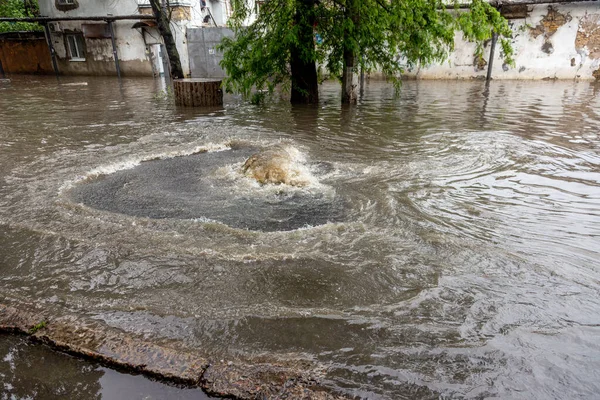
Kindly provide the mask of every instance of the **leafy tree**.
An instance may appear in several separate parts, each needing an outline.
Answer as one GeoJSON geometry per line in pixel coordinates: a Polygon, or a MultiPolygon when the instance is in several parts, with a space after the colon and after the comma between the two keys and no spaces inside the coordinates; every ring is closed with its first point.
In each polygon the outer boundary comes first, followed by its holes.
{"type": "MultiPolygon", "coordinates": [[[[13,18],[36,17],[39,13],[39,8],[36,0],[0,0],[0,17],[13,18]]],[[[44,29],[38,23],[18,22],[0,22],[0,32],[23,31],[40,31],[44,29]]]]}
{"type": "Polygon", "coordinates": [[[379,69],[398,85],[400,75],[405,68],[443,61],[453,49],[455,33],[461,30],[465,39],[478,43],[475,56],[482,56],[483,42],[491,38],[493,31],[500,36],[505,61],[512,64],[510,40],[511,32],[506,21],[495,8],[483,0],[472,0],[468,9],[459,10],[458,3],[449,3],[444,0],[268,0],[261,2],[257,18],[248,27],[244,25],[254,14],[254,0],[232,0],[233,13],[229,23],[235,34],[234,38],[225,38],[220,45],[225,54],[221,65],[226,69],[228,76],[225,81],[225,90],[249,95],[253,89],[273,91],[280,84],[291,91],[291,102],[313,103],[318,101],[316,64],[320,66],[330,74],[343,80],[343,102],[355,102],[355,72],[359,67],[367,72],[379,69]]]}

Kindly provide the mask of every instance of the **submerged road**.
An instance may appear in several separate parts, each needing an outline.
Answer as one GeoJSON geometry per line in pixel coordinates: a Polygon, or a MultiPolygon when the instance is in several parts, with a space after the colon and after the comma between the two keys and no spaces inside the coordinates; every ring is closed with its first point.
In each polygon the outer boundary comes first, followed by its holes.
{"type": "Polygon", "coordinates": [[[27,329],[45,319],[49,323],[35,335],[134,366],[145,372],[199,381],[208,392],[245,397],[283,393],[389,399],[474,398],[491,397],[533,399],[592,398],[600,392],[600,156],[600,102],[597,85],[585,82],[492,82],[486,91],[481,82],[406,82],[398,98],[386,83],[371,81],[358,107],[341,108],[337,84],[324,84],[320,107],[291,107],[283,101],[257,108],[230,97],[222,110],[208,111],[175,108],[153,80],[125,79],[122,86],[108,78],[66,78],[18,77],[0,85],[0,281],[1,325],[27,329]],[[308,184],[302,186],[260,185],[240,169],[251,152],[275,144],[293,148],[308,184]]]}

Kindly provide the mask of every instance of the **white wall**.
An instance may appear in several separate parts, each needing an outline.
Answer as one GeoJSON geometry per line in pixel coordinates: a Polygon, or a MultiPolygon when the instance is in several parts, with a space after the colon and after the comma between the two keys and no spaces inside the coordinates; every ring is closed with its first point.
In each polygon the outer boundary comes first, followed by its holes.
{"type": "Polygon", "coordinates": [[[39,0],[40,13],[42,16],[55,17],[79,17],[84,16],[131,15],[138,14],[138,0],[78,0],[78,8],[67,11],[61,11],[56,8],[55,4],[55,0],[39,0]]]}
{"type": "MultiPolygon", "coordinates": [[[[64,33],[52,33],[52,40],[58,56],[61,60],[61,72],[66,74],[73,73],[94,75],[110,73],[115,69],[109,64],[102,68],[101,63],[114,63],[110,39],[95,39],[85,38],[86,50],[86,61],[68,61],[68,52],[65,45],[65,32],[81,32],[83,23],[93,23],[81,21],[60,21],[59,25],[64,33]]],[[[77,9],[62,11],[57,8],[54,0],[39,0],[40,10],[41,15],[51,17],[78,17],[101,16],[140,15],[139,9],[149,10],[149,3],[145,0],[79,0],[77,9]]],[[[132,29],[132,25],[138,21],[135,20],[114,21],[114,30],[118,56],[124,72],[128,71],[137,74],[151,74],[150,56],[141,33],[141,29],[132,29]]],[[[171,28],[180,56],[183,70],[185,75],[189,75],[189,59],[186,38],[186,30],[188,26],[201,24],[202,20],[199,0],[176,2],[171,5],[180,5],[184,7],[191,7],[191,20],[172,21],[171,28]]],[[[160,34],[156,28],[145,28],[150,35],[146,34],[147,43],[156,43],[156,38],[160,39],[160,34]]]]}
{"type": "MultiPolygon", "coordinates": [[[[548,16],[548,5],[539,5],[529,6],[526,18],[509,20],[513,30],[512,44],[514,49],[515,66],[511,67],[503,63],[499,41],[496,49],[492,72],[492,79],[595,79],[593,73],[600,68],[600,8],[597,2],[586,2],[584,3],[558,4],[552,5],[559,14],[563,16],[556,19],[558,27],[554,33],[542,24],[544,17],[547,26],[550,22],[548,16]],[[581,42],[576,43],[579,30],[579,38],[595,38],[584,47],[581,42]],[[541,26],[544,32],[536,36],[536,26],[541,26]]],[[[423,79],[460,79],[483,78],[487,72],[487,66],[479,70],[474,65],[475,44],[464,42],[461,35],[457,35],[455,42],[455,50],[450,56],[447,62],[407,71],[407,75],[423,79]]],[[[489,43],[484,50],[484,59],[488,61],[490,47],[489,43]]]]}

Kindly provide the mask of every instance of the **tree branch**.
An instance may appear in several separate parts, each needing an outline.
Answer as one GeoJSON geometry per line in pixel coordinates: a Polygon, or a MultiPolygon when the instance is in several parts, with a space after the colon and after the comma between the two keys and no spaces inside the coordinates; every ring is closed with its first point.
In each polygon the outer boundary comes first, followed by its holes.
{"type": "Polygon", "coordinates": [[[382,0],[376,0],[377,3],[384,9],[389,13],[391,13],[391,10],[387,5],[382,2],[382,0]]]}

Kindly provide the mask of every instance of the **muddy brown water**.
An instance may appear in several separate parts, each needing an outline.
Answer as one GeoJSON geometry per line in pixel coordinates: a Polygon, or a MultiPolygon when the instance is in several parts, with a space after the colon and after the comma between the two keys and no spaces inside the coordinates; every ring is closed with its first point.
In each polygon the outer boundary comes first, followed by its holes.
{"type": "Polygon", "coordinates": [[[335,392],[367,398],[515,398],[529,399],[594,398],[600,391],[600,87],[588,82],[492,82],[487,91],[482,82],[406,82],[398,99],[388,84],[370,81],[358,107],[340,107],[337,84],[325,84],[319,107],[291,107],[283,102],[255,108],[229,96],[223,109],[199,110],[176,109],[153,80],[126,79],[120,87],[116,80],[100,78],[61,79],[19,77],[0,85],[0,301],[13,304],[35,302],[48,313],[91,319],[147,340],[197,351],[209,360],[301,360],[308,368],[323,372],[322,384],[335,392]],[[292,148],[309,184],[299,187],[259,185],[239,172],[248,152],[274,144],[292,148]]]}
{"type": "Polygon", "coordinates": [[[34,343],[22,337],[16,336],[0,335],[0,399],[23,400],[27,399],[46,400],[56,399],[85,400],[101,399],[110,400],[153,400],[173,399],[180,400],[204,400],[209,398],[199,389],[172,386],[150,380],[140,375],[135,376],[118,372],[62,353],[58,353],[43,345],[34,343]]]}

